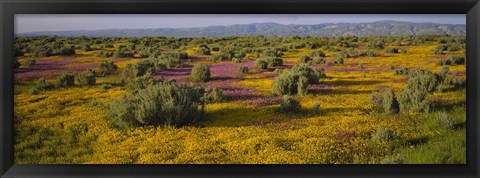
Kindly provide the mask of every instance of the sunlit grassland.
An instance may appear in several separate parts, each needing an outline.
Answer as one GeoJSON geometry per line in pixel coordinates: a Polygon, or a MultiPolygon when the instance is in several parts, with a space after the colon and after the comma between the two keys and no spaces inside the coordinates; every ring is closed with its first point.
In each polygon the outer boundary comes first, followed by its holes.
{"type": "MultiPolygon", "coordinates": [[[[109,89],[102,89],[101,84],[114,84],[120,82],[120,72],[116,75],[97,78],[96,86],[86,87],[75,86],[71,88],[51,90],[35,95],[29,94],[28,89],[35,81],[22,81],[15,85],[14,107],[15,111],[15,164],[45,163],[128,164],[138,163],[145,164],[183,164],[187,163],[240,164],[254,163],[259,164],[279,163],[300,164],[336,164],[379,163],[387,157],[400,154],[408,164],[426,163],[430,164],[455,163],[466,163],[465,147],[466,123],[465,106],[461,107],[466,99],[465,90],[453,90],[451,86],[442,92],[435,92],[427,99],[441,102],[433,108],[445,110],[454,117],[455,127],[452,131],[444,129],[436,122],[434,113],[405,113],[394,116],[376,112],[376,108],[369,102],[372,91],[391,86],[397,93],[406,85],[407,76],[394,75],[395,71],[388,69],[387,65],[391,63],[396,67],[422,67],[437,73],[442,68],[435,62],[446,55],[436,55],[431,52],[439,43],[433,42],[417,46],[401,46],[408,50],[407,54],[385,54],[380,50],[376,50],[382,56],[346,58],[345,65],[321,66],[325,68],[327,77],[321,80],[320,85],[325,89],[312,91],[304,96],[296,96],[302,105],[302,111],[297,114],[279,114],[275,111],[279,104],[260,106],[234,101],[207,104],[206,109],[207,119],[202,127],[187,126],[182,128],[156,127],[135,128],[127,131],[122,131],[111,128],[104,118],[106,108],[112,98],[116,98],[127,92],[123,86],[115,85],[109,89]],[[394,129],[399,135],[400,139],[387,142],[373,142],[372,135],[381,127],[394,129]],[[313,113],[312,109],[315,104],[320,104],[320,113],[313,113]],[[358,63],[364,66],[362,70],[346,70],[357,69],[358,63]]],[[[272,78],[255,75],[274,72],[251,69],[253,71],[234,84],[254,88],[256,94],[263,96],[271,96],[272,78]]],[[[70,59],[83,63],[97,63],[107,58],[95,57],[99,50],[87,52],[79,52],[70,59]]],[[[299,56],[308,54],[309,50],[299,49],[284,53],[284,62],[296,63],[299,56]]],[[[116,63],[121,71],[128,64],[141,60],[136,58],[122,60],[116,63]]],[[[450,72],[465,72],[465,65],[450,66],[450,72]]],[[[196,48],[188,48],[187,52],[190,56],[197,57],[196,48]]],[[[62,61],[63,57],[54,56],[41,59],[62,61]]],[[[331,60],[333,54],[326,51],[326,60],[331,60]]],[[[48,78],[53,84],[56,78],[48,78]]],[[[459,51],[450,54],[461,54],[459,51]]]]}

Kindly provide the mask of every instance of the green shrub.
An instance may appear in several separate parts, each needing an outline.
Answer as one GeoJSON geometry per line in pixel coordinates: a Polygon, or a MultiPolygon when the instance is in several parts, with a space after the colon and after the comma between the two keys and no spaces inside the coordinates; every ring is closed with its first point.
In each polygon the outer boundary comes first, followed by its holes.
{"type": "Polygon", "coordinates": [[[373,141],[379,142],[388,141],[392,141],[399,138],[399,136],[395,133],[393,129],[389,128],[386,128],[380,127],[377,131],[373,136],[373,141]]]}
{"type": "Polygon", "coordinates": [[[380,107],[381,105],[382,107],[383,101],[383,94],[382,96],[381,92],[377,91],[372,91],[372,94],[370,99],[370,103],[380,107]]]}
{"type": "Polygon", "coordinates": [[[225,96],[224,98],[222,89],[218,88],[214,88],[206,91],[204,98],[203,98],[205,102],[210,103],[220,102],[225,100],[225,96]]]}
{"type": "Polygon", "coordinates": [[[328,62],[322,57],[314,57],[312,61],[313,64],[325,64],[328,62]]]}
{"type": "Polygon", "coordinates": [[[239,68],[239,72],[243,74],[248,74],[249,70],[249,68],[245,66],[240,66],[239,68]]]}
{"type": "Polygon", "coordinates": [[[344,58],[343,57],[339,55],[340,56],[335,57],[334,62],[334,64],[344,64],[344,58]]]}
{"type": "Polygon", "coordinates": [[[367,44],[367,47],[371,49],[383,49],[384,47],[384,43],[380,40],[371,40],[373,41],[369,41],[367,44]]]}
{"type": "Polygon", "coordinates": [[[92,74],[86,74],[84,75],[80,75],[76,77],[77,82],[82,86],[92,86],[96,84],[96,76],[92,74]]]}
{"type": "Polygon", "coordinates": [[[32,67],[36,65],[36,60],[35,59],[27,58],[25,59],[24,60],[23,65],[27,67],[32,67]]]}
{"type": "Polygon", "coordinates": [[[277,95],[292,95],[299,94],[301,95],[306,94],[307,90],[308,84],[313,84],[318,83],[320,78],[325,77],[324,70],[320,68],[316,69],[309,67],[306,65],[295,66],[289,70],[285,70],[276,77],[273,82],[272,87],[272,94],[277,95]]]}
{"type": "Polygon", "coordinates": [[[447,129],[453,129],[454,127],[454,122],[453,117],[444,111],[440,111],[442,112],[437,112],[435,115],[436,120],[438,124],[447,129]]]}
{"type": "Polygon", "coordinates": [[[99,65],[99,73],[101,76],[105,76],[113,74],[117,71],[118,67],[113,61],[102,61],[99,65]]]}
{"type": "Polygon", "coordinates": [[[389,114],[395,114],[399,112],[400,108],[399,109],[399,104],[395,95],[392,89],[390,88],[388,89],[387,89],[383,92],[382,105],[385,112],[389,114]]]}
{"type": "Polygon", "coordinates": [[[271,67],[282,66],[283,64],[283,59],[279,57],[270,57],[266,58],[267,63],[268,61],[268,66],[271,67]]]}
{"type": "Polygon", "coordinates": [[[174,126],[178,127],[197,123],[203,117],[203,106],[201,111],[198,106],[202,105],[201,98],[203,95],[203,90],[180,84],[170,81],[164,81],[154,85],[149,86],[144,89],[140,90],[135,94],[127,96],[123,96],[118,99],[112,100],[108,108],[106,115],[106,119],[110,122],[112,127],[122,129],[127,129],[133,127],[153,125],[154,126],[174,126]]]}
{"type": "Polygon", "coordinates": [[[324,57],[326,56],[324,52],[320,50],[317,50],[309,52],[309,56],[313,58],[318,57],[324,57]]]}
{"type": "Polygon", "coordinates": [[[408,75],[410,70],[409,68],[401,67],[399,69],[398,67],[395,71],[395,74],[398,75],[408,75]]]}
{"type": "Polygon", "coordinates": [[[280,101],[280,106],[277,111],[281,113],[297,113],[301,111],[301,104],[297,101],[293,99],[294,98],[288,95],[284,95],[286,96],[283,96],[281,103],[280,101]]]}
{"type": "Polygon", "coordinates": [[[95,56],[100,57],[111,57],[115,54],[112,52],[106,51],[102,51],[95,56]]]}
{"type": "Polygon", "coordinates": [[[74,86],[75,78],[76,77],[72,74],[63,74],[58,77],[57,85],[55,86],[60,87],[67,87],[74,86]]]}
{"type": "Polygon", "coordinates": [[[400,51],[396,48],[385,48],[384,51],[386,53],[397,53],[400,51]]]}
{"type": "Polygon", "coordinates": [[[211,53],[209,48],[204,47],[202,48],[197,49],[196,53],[202,55],[210,55],[211,53]]]}
{"type": "Polygon", "coordinates": [[[113,55],[114,57],[121,58],[132,58],[134,57],[134,53],[133,52],[128,50],[126,47],[121,47],[115,51],[113,55]]]}
{"type": "Polygon", "coordinates": [[[437,81],[436,76],[429,71],[425,73],[425,70],[413,70],[416,72],[410,73],[411,77],[408,81],[407,85],[401,92],[399,98],[400,107],[402,111],[422,112],[429,112],[430,108],[430,103],[427,99],[428,93],[433,91],[438,85],[437,81]]]}
{"type": "Polygon", "coordinates": [[[301,55],[298,59],[299,62],[302,63],[307,63],[313,60],[312,59],[312,58],[308,56],[304,55],[302,57],[301,55]]]}
{"type": "Polygon", "coordinates": [[[206,64],[202,63],[198,63],[192,68],[192,72],[190,78],[191,79],[194,81],[199,82],[206,82],[210,80],[210,67],[206,64]]]}
{"type": "Polygon", "coordinates": [[[107,90],[113,87],[112,86],[111,84],[103,84],[101,85],[102,89],[107,90]]]}
{"type": "Polygon", "coordinates": [[[257,59],[255,62],[255,66],[258,68],[263,69],[267,69],[268,67],[268,62],[266,60],[262,59],[257,59]]]}
{"type": "Polygon", "coordinates": [[[242,61],[242,59],[238,58],[236,58],[236,57],[232,59],[232,62],[235,63],[241,63],[242,61]]]}
{"type": "Polygon", "coordinates": [[[82,50],[86,52],[91,51],[92,51],[92,49],[90,45],[83,45],[81,48],[82,50]]]}
{"type": "Polygon", "coordinates": [[[38,94],[40,92],[52,89],[54,86],[48,82],[45,78],[39,78],[35,86],[30,90],[31,94],[38,94]]]}

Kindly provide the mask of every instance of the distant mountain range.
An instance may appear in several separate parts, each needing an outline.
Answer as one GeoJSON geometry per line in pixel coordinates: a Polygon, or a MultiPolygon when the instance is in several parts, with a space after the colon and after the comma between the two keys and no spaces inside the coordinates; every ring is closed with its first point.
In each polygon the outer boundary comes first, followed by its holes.
{"type": "Polygon", "coordinates": [[[466,25],[452,24],[421,23],[417,23],[394,21],[378,21],[369,23],[327,23],[312,25],[285,25],[274,23],[260,23],[244,24],[225,26],[216,26],[189,28],[162,28],[140,29],[115,29],[93,30],[54,31],[27,32],[16,34],[19,36],[39,36],[43,35],[52,36],[103,36],[110,37],[114,36],[119,37],[160,36],[173,37],[207,37],[230,36],[255,36],[259,35],[268,36],[291,36],[295,35],[304,36],[342,36],[346,35],[367,36],[397,36],[406,34],[411,35],[437,34],[466,35],[466,25]]]}

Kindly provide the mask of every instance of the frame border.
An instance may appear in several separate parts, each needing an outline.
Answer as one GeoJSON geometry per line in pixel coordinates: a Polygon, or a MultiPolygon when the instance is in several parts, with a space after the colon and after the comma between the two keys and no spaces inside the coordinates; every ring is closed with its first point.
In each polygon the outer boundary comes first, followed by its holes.
{"type": "Polygon", "coordinates": [[[0,173],[1,177],[110,177],[114,176],[125,177],[257,177],[328,177],[345,176],[352,177],[375,176],[385,177],[404,176],[434,177],[438,176],[459,177],[479,177],[480,168],[479,143],[479,130],[478,114],[480,98],[478,84],[480,73],[479,59],[480,55],[480,5],[479,0],[436,0],[435,2],[427,0],[297,0],[249,0],[245,1],[237,0],[141,0],[137,1],[131,0],[69,0],[0,0],[1,17],[0,24],[1,41],[0,46],[1,62],[0,81],[2,86],[0,90],[0,173]],[[8,60],[13,58],[14,26],[14,14],[151,14],[149,13],[166,14],[192,14],[196,13],[227,14],[243,13],[250,14],[306,14],[310,13],[327,14],[366,14],[380,14],[384,13],[395,14],[451,14],[455,13],[466,14],[467,22],[467,129],[467,165],[315,165],[13,165],[13,60],[8,60]]]}

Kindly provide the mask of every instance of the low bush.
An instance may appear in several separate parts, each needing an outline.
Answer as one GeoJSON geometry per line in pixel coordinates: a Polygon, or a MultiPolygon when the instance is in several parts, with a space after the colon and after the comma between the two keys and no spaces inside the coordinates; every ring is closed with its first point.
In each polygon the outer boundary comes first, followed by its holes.
{"type": "Polygon", "coordinates": [[[30,90],[31,94],[39,94],[37,93],[52,89],[53,87],[54,89],[54,85],[50,83],[44,78],[39,78],[35,86],[30,90]]]}
{"type": "Polygon", "coordinates": [[[262,59],[257,59],[255,62],[255,66],[258,68],[263,69],[267,69],[268,67],[268,62],[266,60],[262,59]]]}
{"type": "Polygon", "coordinates": [[[27,67],[32,67],[36,65],[36,60],[35,59],[27,58],[25,60],[24,58],[23,65],[27,67]]]}
{"type": "Polygon", "coordinates": [[[191,74],[190,79],[196,82],[206,82],[210,80],[210,68],[207,64],[201,63],[197,63],[192,69],[192,70],[191,74]]]}
{"type": "Polygon", "coordinates": [[[96,76],[93,74],[86,74],[84,75],[80,75],[76,77],[77,82],[82,86],[92,86],[96,84],[96,76]]]}
{"type": "Polygon", "coordinates": [[[320,78],[325,77],[324,69],[319,68],[317,69],[309,67],[306,65],[295,66],[289,70],[285,70],[276,77],[273,82],[272,89],[272,93],[275,95],[293,95],[298,94],[303,95],[307,93],[308,84],[314,84],[318,83],[320,78]]]}
{"type": "Polygon", "coordinates": [[[67,87],[74,86],[75,78],[76,77],[72,74],[64,74],[60,75],[57,79],[58,79],[57,81],[57,85],[55,86],[60,87],[67,87]]]}
{"type": "Polygon", "coordinates": [[[99,75],[103,76],[112,75],[110,74],[115,74],[118,68],[118,66],[112,61],[102,61],[99,65],[99,75]]]}
{"type": "Polygon", "coordinates": [[[107,109],[106,118],[110,122],[112,127],[122,129],[126,129],[134,127],[153,125],[154,126],[173,126],[178,127],[197,123],[203,117],[203,106],[201,110],[198,106],[203,105],[200,98],[204,95],[203,90],[184,85],[171,81],[163,81],[154,85],[150,85],[144,89],[139,90],[134,94],[123,96],[118,99],[113,99],[107,109]]]}
{"type": "Polygon", "coordinates": [[[317,50],[309,52],[309,56],[313,58],[318,57],[326,57],[325,53],[323,51],[319,50],[317,50]]]}
{"type": "Polygon", "coordinates": [[[243,74],[248,74],[249,70],[249,68],[245,66],[240,66],[239,68],[239,72],[243,74]]]}
{"type": "Polygon", "coordinates": [[[396,48],[385,48],[384,51],[386,53],[397,53],[400,51],[396,48]]]}
{"type": "Polygon", "coordinates": [[[312,58],[308,56],[304,55],[302,57],[301,55],[298,59],[299,62],[302,63],[309,63],[311,60],[312,62],[312,58]]]}
{"type": "Polygon", "coordinates": [[[270,57],[266,58],[267,63],[268,61],[268,66],[271,67],[282,66],[283,64],[283,59],[279,57],[270,57]]]}
{"type": "Polygon", "coordinates": [[[386,128],[380,127],[374,135],[373,134],[372,140],[376,142],[391,141],[392,141],[399,138],[399,136],[395,133],[393,129],[389,128],[386,128]]]}
{"type": "Polygon", "coordinates": [[[205,102],[210,103],[220,102],[225,100],[222,89],[218,88],[212,88],[214,89],[210,89],[205,92],[205,96],[203,98],[205,102]]]}
{"type": "Polygon", "coordinates": [[[277,110],[278,112],[283,113],[297,113],[301,111],[301,104],[297,101],[293,99],[294,98],[288,95],[284,95],[286,96],[283,96],[281,103],[280,101],[280,106],[277,110]]]}
{"type": "Polygon", "coordinates": [[[389,114],[395,114],[399,112],[400,111],[399,104],[395,95],[395,94],[391,88],[388,88],[383,92],[382,105],[385,112],[389,114]]]}
{"type": "Polygon", "coordinates": [[[444,111],[440,111],[442,112],[438,112],[435,114],[435,118],[438,124],[444,128],[447,129],[453,129],[454,127],[454,122],[453,117],[444,111]]]}
{"type": "Polygon", "coordinates": [[[322,57],[314,57],[312,61],[313,64],[325,64],[328,62],[322,57]]]}

